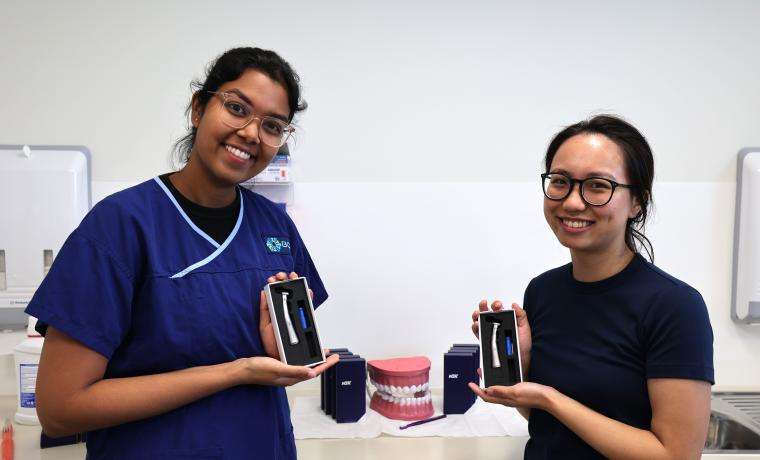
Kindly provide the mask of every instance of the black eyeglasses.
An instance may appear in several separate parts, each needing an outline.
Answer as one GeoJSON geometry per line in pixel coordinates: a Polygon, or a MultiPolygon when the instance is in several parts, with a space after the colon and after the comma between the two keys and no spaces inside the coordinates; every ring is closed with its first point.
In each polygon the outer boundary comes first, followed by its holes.
{"type": "Polygon", "coordinates": [[[614,191],[619,187],[633,189],[634,186],[626,184],[621,184],[609,179],[600,177],[590,177],[581,180],[572,178],[564,174],[558,173],[545,173],[541,174],[543,191],[546,198],[555,201],[560,201],[569,196],[576,183],[579,184],[580,196],[585,203],[592,206],[602,206],[607,204],[612,198],[614,191]]]}

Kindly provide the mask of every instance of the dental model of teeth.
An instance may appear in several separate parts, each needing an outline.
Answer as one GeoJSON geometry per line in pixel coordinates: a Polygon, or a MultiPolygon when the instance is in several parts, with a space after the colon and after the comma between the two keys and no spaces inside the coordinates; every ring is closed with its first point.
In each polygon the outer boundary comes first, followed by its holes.
{"type": "Polygon", "coordinates": [[[400,420],[417,420],[430,417],[434,412],[429,387],[429,380],[430,360],[426,357],[418,356],[380,360],[372,360],[367,362],[367,368],[370,382],[376,389],[371,399],[370,408],[388,418],[400,420]]]}

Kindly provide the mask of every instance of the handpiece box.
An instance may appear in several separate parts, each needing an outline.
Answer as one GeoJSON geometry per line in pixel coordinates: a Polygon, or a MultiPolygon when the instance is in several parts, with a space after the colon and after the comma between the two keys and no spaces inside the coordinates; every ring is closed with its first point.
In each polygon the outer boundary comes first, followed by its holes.
{"type": "Polygon", "coordinates": [[[480,356],[480,363],[483,379],[483,388],[495,385],[509,386],[521,382],[523,378],[521,364],[516,316],[513,310],[503,310],[499,311],[483,312],[479,314],[480,356]]]}
{"type": "MultiPolygon", "coordinates": [[[[334,365],[321,374],[321,408],[327,415],[331,415],[333,407],[332,400],[333,393],[332,390],[335,384],[335,367],[334,365]]],[[[356,356],[347,349],[331,349],[328,357],[333,354],[338,354],[341,361],[356,356]]]]}
{"type": "Polygon", "coordinates": [[[313,306],[306,278],[301,278],[271,283],[265,287],[265,293],[268,304],[270,316],[281,360],[284,364],[303,366],[313,366],[324,362],[325,358],[319,335],[313,306]]]}
{"type": "Polygon", "coordinates": [[[367,376],[366,361],[358,355],[342,359],[334,367],[334,379],[332,383],[330,404],[331,404],[331,414],[337,423],[352,423],[357,421],[366,413],[366,380],[367,376]]]}
{"type": "Polygon", "coordinates": [[[468,386],[469,381],[477,384],[479,380],[477,369],[479,362],[477,348],[465,349],[453,348],[444,355],[443,410],[444,414],[463,414],[473,405],[476,399],[476,395],[472,392],[468,386]]]}

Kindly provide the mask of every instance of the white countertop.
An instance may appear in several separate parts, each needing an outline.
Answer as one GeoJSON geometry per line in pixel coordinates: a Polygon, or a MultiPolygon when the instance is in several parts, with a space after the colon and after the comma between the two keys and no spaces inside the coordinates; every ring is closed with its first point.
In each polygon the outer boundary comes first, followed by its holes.
{"type": "MultiPolygon", "coordinates": [[[[436,438],[401,438],[382,436],[374,439],[346,439],[300,440],[296,441],[300,458],[317,460],[324,459],[355,459],[374,460],[389,459],[398,460],[428,458],[444,460],[453,460],[477,458],[481,460],[497,460],[521,458],[527,437],[436,438]]],[[[68,446],[40,449],[39,444],[41,430],[40,426],[25,426],[14,423],[15,460],[81,460],[85,458],[86,451],[84,443],[68,446]]],[[[709,454],[702,457],[711,460],[760,460],[760,454],[747,455],[741,454],[709,454]]],[[[16,397],[0,396],[0,416],[12,418],[16,408],[16,397]]]]}

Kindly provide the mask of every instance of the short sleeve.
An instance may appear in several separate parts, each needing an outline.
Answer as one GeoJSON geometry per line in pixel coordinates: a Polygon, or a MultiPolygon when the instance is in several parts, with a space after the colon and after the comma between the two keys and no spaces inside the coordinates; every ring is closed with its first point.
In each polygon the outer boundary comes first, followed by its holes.
{"type": "MultiPolygon", "coordinates": [[[[526,313],[533,337],[535,337],[536,324],[534,311],[534,305],[536,301],[535,294],[535,287],[536,279],[534,278],[529,283],[525,290],[523,300],[522,308],[526,313]]],[[[525,381],[531,381],[530,368],[525,376],[525,381]]]]}
{"type": "Polygon", "coordinates": [[[313,302],[314,308],[319,307],[328,298],[328,294],[314,263],[309,253],[294,224],[291,223],[291,245],[294,262],[294,270],[298,275],[306,278],[310,289],[313,291],[313,302]]]}
{"type": "Polygon", "coordinates": [[[64,243],[49,272],[36,292],[26,310],[29,315],[38,318],[37,330],[44,335],[49,324],[109,359],[122,341],[130,326],[132,300],[134,289],[133,279],[125,268],[101,246],[93,240],[76,231],[64,243]]]}
{"type": "Polygon", "coordinates": [[[530,314],[533,309],[533,305],[535,301],[534,288],[535,279],[532,279],[529,283],[525,290],[524,294],[522,307],[525,312],[528,313],[528,318],[530,322],[530,314]]]}
{"type": "Polygon", "coordinates": [[[643,334],[646,346],[646,378],[678,378],[708,381],[714,385],[713,348],[713,334],[706,305],[698,292],[687,285],[677,285],[661,295],[648,311],[643,324],[643,334]]]}

